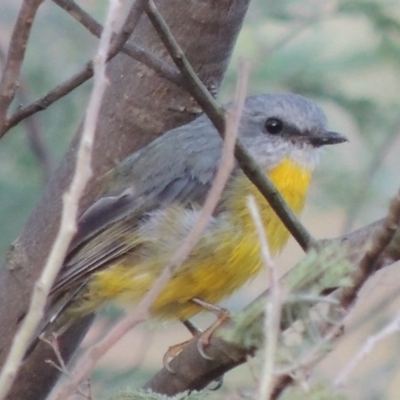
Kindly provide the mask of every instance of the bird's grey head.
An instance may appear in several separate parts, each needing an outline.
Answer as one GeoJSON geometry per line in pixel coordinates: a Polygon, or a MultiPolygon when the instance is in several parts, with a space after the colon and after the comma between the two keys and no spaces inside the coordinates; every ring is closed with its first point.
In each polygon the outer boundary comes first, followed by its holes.
{"type": "Polygon", "coordinates": [[[345,137],[333,132],[328,131],[326,127],[327,123],[326,117],[322,110],[312,101],[300,95],[288,93],[284,94],[265,94],[247,97],[240,127],[240,137],[258,162],[272,168],[286,157],[290,158],[307,168],[313,168],[319,158],[319,149],[324,145],[340,143],[346,141],[345,137]]]}

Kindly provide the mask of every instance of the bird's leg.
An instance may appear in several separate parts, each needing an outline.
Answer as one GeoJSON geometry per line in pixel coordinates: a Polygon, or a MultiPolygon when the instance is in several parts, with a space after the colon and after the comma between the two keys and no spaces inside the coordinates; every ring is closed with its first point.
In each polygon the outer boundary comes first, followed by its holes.
{"type": "MultiPolygon", "coordinates": [[[[183,348],[187,346],[193,339],[191,339],[186,341],[169,347],[169,348],[163,357],[163,365],[169,372],[174,373],[174,372],[170,365],[170,359],[172,359],[183,350],[183,348]]],[[[203,332],[198,328],[189,320],[182,320],[183,325],[187,328],[194,338],[199,337],[203,332]]]]}
{"type": "Polygon", "coordinates": [[[182,322],[193,336],[193,339],[172,346],[166,352],[163,357],[163,365],[169,372],[174,373],[174,372],[170,365],[170,359],[172,359],[178,354],[194,339],[197,339],[197,348],[201,356],[206,359],[212,359],[204,352],[204,346],[208,345],[211,336],[216,329],[224,322],[230,318],[229,311],[221,307],[204,301],[198,298],[192,298],[192,302],[211,312],[217,316],[217,320],[206,330],[202,331],[198,328],[189,320],[182,320],[182,322]]]}
{"type": "Polygon", "coordinates": [[[197,327],[189,320],[183,320],[182,322],[184,325],[189,331],[192,335],[194,337],[198,337],[203,331],[197,327]]]}
{"type": "MultiPolygon", "coordinates": [[[[208,345],[210,340],[211,336],[217,328],[230,318],[230,314],[228,310],[213,304],[209,303],[197,298],[195,298],[191,301],[211,312],[217,316],[217,320],[207,329],[203,332],[194,325],[189,320],[183,321],[184,324],[187,328],[193,335],[195,338],[198,337],[197,348],[201,356],[206,359],[213,359],[204,352],[204,346],[208,345]]],[[[223,382],[224,375],[222,375],[214,380],[215,386],[209,389],[214,390],[218,390],[222,386],[223,382]]]]}
{"type": "Polygon", "coordinates": [[[163,357],[163,364],[166,370],[173,374],[175,372],[170,365],[170,360],[174,358],[176,356],[190,343],[192,339],[169,347],[163,357]]]}
{"type": "Polygon", "coordinates": [[[212,325],[203,332],[198,335],[197,348],[202,357],[206,359],[213,359],[204,352],[204,347],[208,345],[211,337],[215,330],[225,322],[230,319],[230,314],[228,310],[219,306],[206,302],[198,298],[193,298],[191,301],[216,315],[217,319],[212,325]]]}
{"type": "MultiPolygon", "coordinates": [[[[170,365],[170,359],[172,359],[182,351],[184,347],[185,347],[194,339],[191,339],[186,341],[169,347],[169,348],[163,357],[163,365],[169,372],[174,373],[174,372],[170,365]]],[[[204,332],[197,327],[189,320],[182,320],[183,325],[187,328],[194,338],[197,338],[204,332]]]]}

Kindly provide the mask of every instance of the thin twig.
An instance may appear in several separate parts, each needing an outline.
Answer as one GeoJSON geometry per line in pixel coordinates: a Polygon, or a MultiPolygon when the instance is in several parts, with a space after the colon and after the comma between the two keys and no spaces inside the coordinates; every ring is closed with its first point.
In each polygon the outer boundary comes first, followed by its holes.
{"type": "Polygon", "coordinates": [[[380,331],[374,335],[368,338],[357,353],[351,360],[346,367],[343,368],[336,378],[334,382],[334,386],[343,386],[349,378],[350,375],[353,371],[361,362],[374,348],[378,344],[384,340],[391,335],[400,331],[400,312],[384,327],[380,331]]]}
{"type": "Polygon", "coordinates": [[[28,312],[15,338],[0,377],[0,399],[4,398],[11,386],[15,377],[22,359],[43,315],[43,312],[49,292],[66,255],[70,242],[76,230],[76,221],[79,200],[92,173],[91,168],[91,156],[97,119],[100,109],[103,94],[106,87],[105,67],[108,53],[113,25],[118,10],[119,0],[110,0],[110,6],[104,31],[100,41],[99,48],[94,60],[95,76],[92,94],[89,103],[77,155],[75,172],[68,190],[63,197],[63,206],[59,230],[39,280],[35,284],[31,302],[28,312]]]}
{"type": "Polygon", "coordinates": [[[15,95],[18,85],[18,81],[31,29],[36,13],[43,0],[25,0],[22,4],[11,38],[3,72],[0,83],[0,132],[2,132],[7,120],[7,111],[15,95]]]}
{"type": "Polygon", "coordinates": [[[150,307],[173,275],[188,256],[206,228],[212,214],[219,200],[223,190],[234,166],[234,148],[237,135],[240,117],[244,104],[247,85],[247,67],[242,66],[238,86],[236,102],[232,111],[227,118],[227,125],[220,166],[196,223],[185,240],[165,267],[160,275],[132,313],[129,314],[121,321],[100,341],[88,350],[79,362],[79,367],[71,374],[69,379],[61,386],[54,400],[63,400],[73,393],[75,389],[83,380],[87,378],[100,358],[121,338],[131,329],[139,323],[147,318],[150,307]]]}
{"type": "Polygon", "coordinates": [[[183,245],[170,263],[171,267],[182,263],[188,256],[194,245],[198,241],[208,222],[220,198],[224,188],[234,166],[234,149],[237,138],[240,119],[244,104],[247,86],[248,71],[249,67],[247,63],[241,63],[237,90],[234,105],[227,117],[224,135],[224,146],[221,158],[221,166],[218,171],[206,200],[199,218],[199,222],[203,220],[202,224],[198,223],[185,240],[186,245],[183,245]]]}
{"type": "Polygon", "coordinates": [[[11,128],[15,126],[21,121],[36,113],[44,110],[61,98],[65,96],[85,82],[93,76],[93,66],[91,60],[77,73],[67,80],[50,91],[45,95],[39,99],[24,107],[15,112],[7,121],[2,130],[0,130],[0,138],[6,134],[11,128]]]}
{"type": "MultiPolygon", "coordinates": [[[[69,79],[49,92],[41,98],[27,106],[19,110],[8,119],[0,131],[0,138],[10,129],[22,120],[35,113],[45,109],[59,99],[63,97],[89,79],[93,76],[93,62],[89,60],[81,70],[69,79]]],[[[142,4],[147,0],[137,0],[133,5],[125,22],[118,35],[113,35],[113,39],[107,57],[107,62],[117,55],[137,25],[142,14],[142,4]]]]}
{"type": "Polygon", "coordinates": [[[340,321],[330,326],[330,327],[318,343],[300,357],[296,358],[294,365],[284,371],[276,371],[276,373],[280,375],[275,383],[270,400],[275,400],[279,398],[281,393],[289,386],[295,382],[296,376],[303,375],[302,371],[308,371],[324,358],[326,355],[326,348],[338,337],[342,330],[342,321],[340,321]]]}
{"type": "MultiPolygon", "coordinates": [[[[218,104],[197,76],[184,54],[182,50],[174,38],[162,16],[158,11],[153,1],[150,0],[145,10],[149,18],[176,65],[181,72],[185,83],[185,87],[202,108],[214,125],[220,134],[223,136],[225,123],[224,111],[218,104]]],[[[250,180],[259,190],[279,217],[283,223],[303,249],[307,250],[316,244],[315,240],[300,222],[298,218],[287,204],[271,180],[264,173],[254,160],[240,140],[236,140],[235,155],[238,162],[243,171],[250,180]]]]}
{"type": "Polygon", "coordinates": [[[375,271],[379,269],[378,260],[393,238],[400,225],[400,188],[397,194],[390,204],[387,216],[386,217],[381,228],[376,233],[372,241],[371,247],[365,254],[359,263],[352,277],[351,277],[353,284],[350,288],[344,288],[340,295],[339,301],[345,309],[349,309],[353,304],[360,290],[367,280],[375,271]]]}
{"type": "MultiPolygon", "coordinates": [[[[132,43],[125,43],[120,52],[122,52],[152,69],[160,76],[179,86],[182,84],[181,72],[178,69],[167,64],[163,61],[147,51],[132,43]]],[[[91,33],[96,37],[100,37],[103,28],[101,24],[97,21],[72,0],[54,0],[52,1],[65,10],[77,21],[81,24],[91,33]]]]}
{"type": "Polygon", "coordinates": [[[270,280],[271,296],[266,301],[264,317],[264,334],[265,346],[262,369],[259,381],[258,400],[265,400],[269,399],[271,394],[275,361],[280,330],[280,324],[282,308],[282,296],[280,284],[278,280],[276,267],[271,255],[266,234],[256,202],[253,196],[248,198],[247,205],[250,211],[258,236],[261,248],[261,253],[264,264],[269,274],[270,280]]]}

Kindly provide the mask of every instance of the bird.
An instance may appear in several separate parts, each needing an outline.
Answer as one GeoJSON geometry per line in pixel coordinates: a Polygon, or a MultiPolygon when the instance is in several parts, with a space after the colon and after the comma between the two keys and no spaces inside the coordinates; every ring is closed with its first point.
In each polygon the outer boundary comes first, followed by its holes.
{"type": "MultiPolygon", "coordinates": [[[[58,321],[58,325],[65,326],[78,318],[96,311],[110,301],[126,309],[133,307],[143,298],[175,253],[198,219],[203,204],[220,164],[223,141],[207,116],[203,115],[188,124],[170,130],[143,148],[131,154],[105,175],[103,192],[79,218],[77,232],[63,265],[50,293],[46,328],[58,321]]],[[[247,204],[247,196],[253,195],[260,209],[261,220],[265,229],[271,253],[276,256],[284,247],[290,234],[274,211],[236,163],[206,229],[186,260],[175,272],[151,305],[149,314],[159,319],[186,321],[206,308],[204,304],[216,305],[259,273],[263,267],[259,242],[247,204]]],[[[238,129],[238,136],[265,173],[273,182],[295,214],[300,214],[304,206],[313,171],[319,162],[322,147],[347,141],[346,136],[327,130],[327,117],[315,102],[300,95],[289,93],[252,95],[246,98],[238,129]]]]}

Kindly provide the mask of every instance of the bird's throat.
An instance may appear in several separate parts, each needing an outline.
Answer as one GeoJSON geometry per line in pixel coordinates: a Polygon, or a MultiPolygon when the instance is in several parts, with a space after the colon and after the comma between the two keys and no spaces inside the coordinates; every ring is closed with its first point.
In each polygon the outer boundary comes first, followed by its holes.
{"type": "MultiPolygon", "coordinates": [[[[230,208],[232,221],[239,225],[245,236],[254,231],[254,224],[247,206],[245,193],[250,194],[254,196],[258,205],[262,221],[266,231],[271,252],[274,254],[278,253],[285,245],[289,237],[289,233],[283,224],[262,195],[258,190],[244,175],[239,175],[228,189],[237,193],[230,193],[227,197],[227,208],[230,208]]],[[[293,211],[298,214],[302,211],[308,190],[311,178],[311,170],[308,170],[291,160],[286,158],[272,170],[268,174],[268,175],[293,211]]],[[[253,240],[257,240],[256,235],[253,240]]]]}

